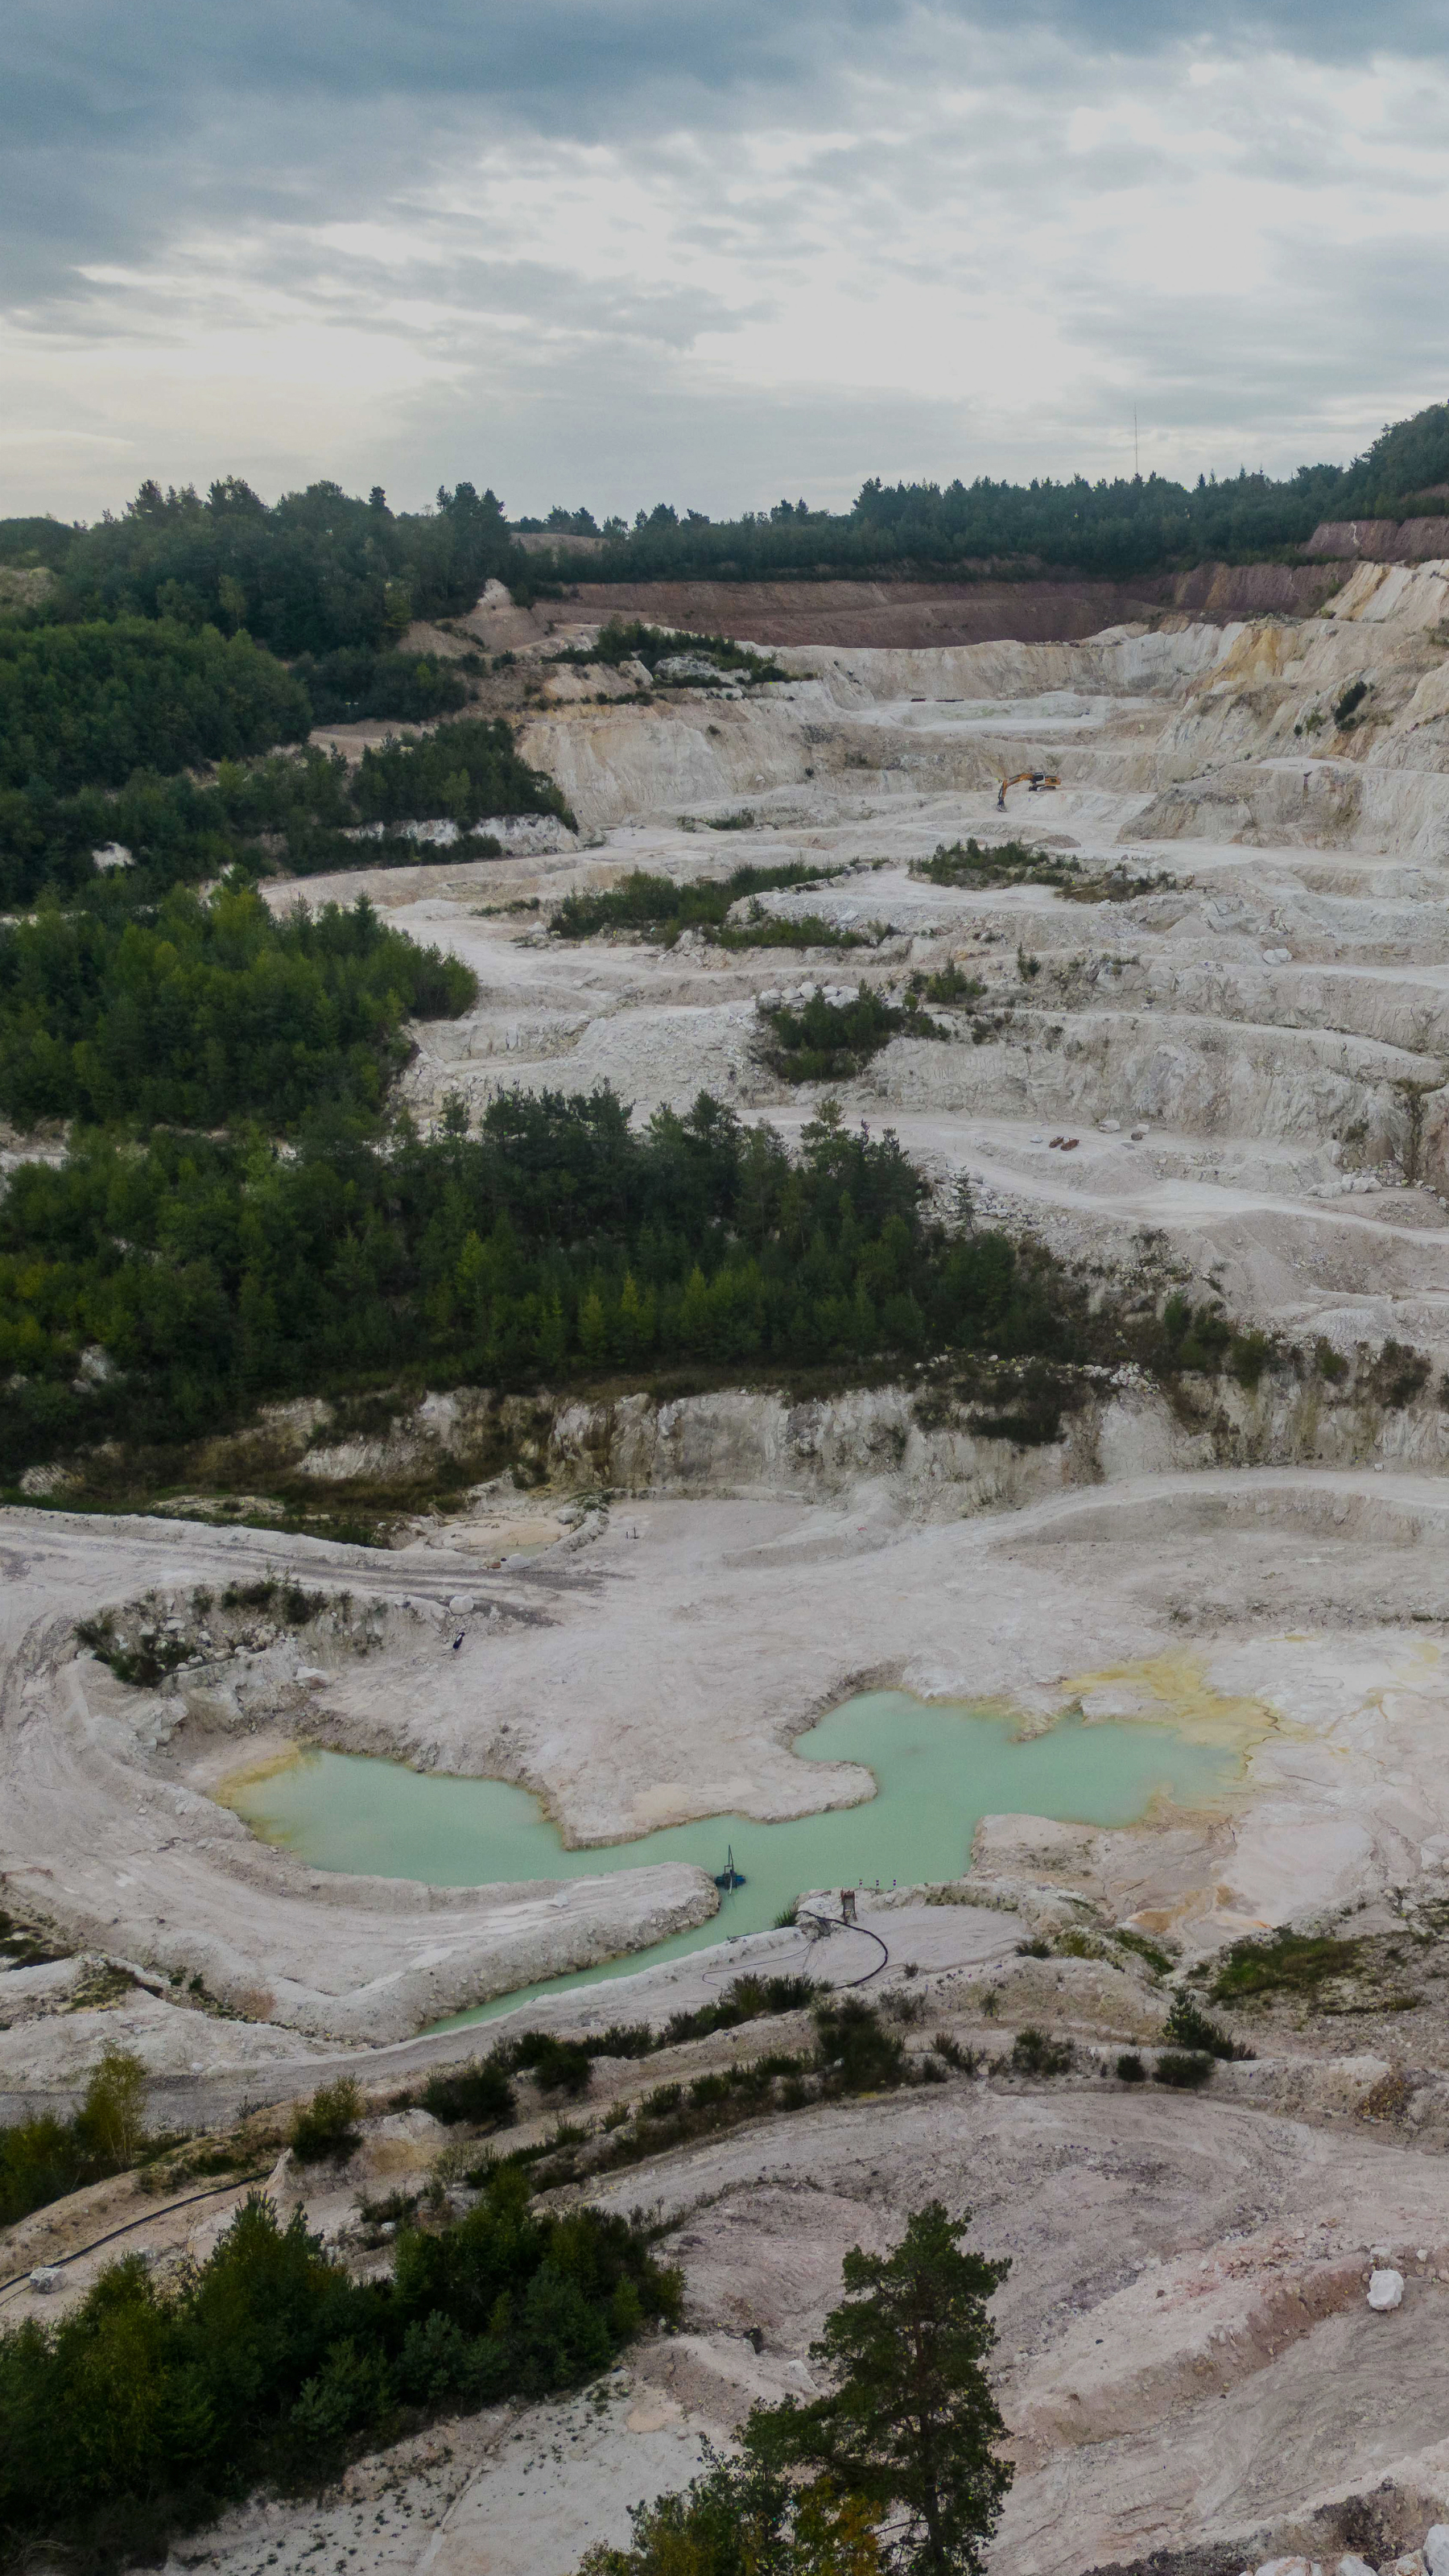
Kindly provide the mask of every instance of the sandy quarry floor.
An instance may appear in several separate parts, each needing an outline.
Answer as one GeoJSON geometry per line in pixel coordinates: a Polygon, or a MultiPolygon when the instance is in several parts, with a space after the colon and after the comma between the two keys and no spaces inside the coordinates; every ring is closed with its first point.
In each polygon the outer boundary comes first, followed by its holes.
{"type": "MultiPolygon", "coordinates": [[[[1432,1399],[1411,1462],[1366,1419],[1334,1465],[1185,1471],[1128,1389],[1089,1458],[922,1492],[861,1462],[812,1501],[783,1421],[736,1475],[659,1478],[565,1533],[555,1493],[505,1513],[496,1497],[390,1553],[172,1522],[0,1516],[0,1865],[9,1907],[54,1926],[60,1962],[0,1976],[0,2102],[70,2099],[105,2037],[138,2048],[178,2126],[290,2098],[342,2063],[384,2081],[474,2043],[415,2035],[444,2013],[708,1918],[714,1888],[686,1867],[477,1892],[323,1874],[257,1844],[215,1794],[235,1770],[308,1739],[526,1783],[577,1845],[726,1809],[774,1818],[862,1795],[864,1775],[799,1763],[793,1737],[862,1683],[1001,1700],[1022,1716],[1161,1717],[1234,1753],[1238,1776],[1210,1807],[1117,1832],[990,1819],[977,1836],[969,1904],[882,1918],[896,1976],[909,1943],[932,2017],[991,2047],[1030,2019],[1074,2033],[1079,2072],[1053,2089],[1000,2076],[764,2124],[591,2189],[676,2211],[689,2319],[592,2398],[444,2429],[315,2508],[255,2505],[184,2555],[232,2571],[326,2563],[469,2576],[564,2576],[645,2489],[677,2484],[756,2396],[796,2385],[849,2243],[881,2244],[928,2190],[977,2209],[981,2243],[1014,2260],[1002,2302],[1004,2402],[1021,2463],[995,2576],[1049,2576],[1266,2531],[1288,2546],[1310,2505],[1358,2491],[1449,2500],[1441,2395],[1449,2344],[1449,1882],[1449,1502],[1432,1399]],[[1145,1969],[1016,1952],[1078,1908],[1203,1958],[1266,1926],[1325,1925],[1379,1942],[1410,1983],[1323,2009],[1261,2008],[1254,2063],[1223,2070],[1205,2098],[1126,2093],[1097,2068],[1157,2034],[1164,2000],[1145,1969]],[[74,1644],[75,1619],[102,1609],[194,1622],[193,1592],[281,1571],[356,1609],[213,1642],[164,1691],[128,1691],[74,1644]],[[1404,2309],[1370,2318],[1362,2278],[1376,2244],[1407,2272],[1404,2309]]],[[[578,846],[310,882],[308,901],[366,891],[404,927],[469,959],[481,996],[465,1021],[423,1029],[407,1085],[424,1118],[449,1094],[614,1083],[642,1114],[708,1090],[793,1135],[819,1105],[767,1077],[755,1053],[760,993],[848,979],[891,993],[954,959],[981,981],[994,1035],[891,1044],[841,1102],[1069,1257],[1218,1288],[1235,1315],[1347,1353],[1401,1339],[1449,1371],[1449,649],[1449,567],[1365,568],[1312,619],[1120,630],[1078,644],[784,653],[790,681],[754,696],[592,705],[585,673],[543,681],[523,747],[559,777],[581,822],[578,846]],[[550,940],[549,903],[636,865],[683,875],[790,858],[848,871],[769,910],[821,912],[869,944],[813,953],[550,940]],[[1093,875],[1126,864],[1121,901],[1077,904],[1039,886],[967,895],[910,874],[942,841],[1042,837],[1093,875]],[[996,813],[996,777],[1031,765],[1060,771],[1060,791],[996,813]],[[1352,725],[1333,710],[1357,679],[1368,685],[1352,725]]],[[[562,2026],[673,2009],[739,1963],[713,1951],[537,2011],[562,2026]]],[[[159,2251],[226,2220],[218,2206],[157,2221],[159,2251]]],[[[367,2150],[425,2170],[437,2140],[380,2136],[367,2150]]],[[[94,2218],[67,2206],[46,2220],[75,2248],[94,2218]]],[[[356,2178],[343,2178],[317,2222],[345,2225],[356,2178]]]]}

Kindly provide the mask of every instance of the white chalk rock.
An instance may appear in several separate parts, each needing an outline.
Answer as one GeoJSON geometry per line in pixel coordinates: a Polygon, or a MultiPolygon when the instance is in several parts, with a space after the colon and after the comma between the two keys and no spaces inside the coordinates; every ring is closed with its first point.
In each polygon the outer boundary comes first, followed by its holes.
{"type": "Polygon", "coordinates": [[[1291,2556],[1260,2564],[1255,2576],[1324,2576],[1320,2562],[1312,2562],[1301,2556],[1291,2556]]]}
{"type": "Polygon", "coordinates": [[[29,2286],[35,2292],[42,2295],[49,2295],[59,2290],[63,2280],[63,2269],[58,2266],[41,2265],[31,2270],[29,2277],[29,2286]]]}
{"type": "Polygon", "coordinates": [[[1106,1133],[1115,1134],[1120,1132],[1120,1121],[1111,1117],[1106,1117],[1098,1121],[1099,1131],[1106,1133]]]}
{"type": "Polygon", "coordinates": [[[756,1008],[761,1011],[769,1011],[781,1007],[782,996],[778,990],[768,989],[758,993],[756,997],[756,1008]]]}
{"type": "Polygon", "coordinates": [[[1387,2312],[1398,2308],[1402,2303],[1404,2288],[1403,2276],[1394,2269],[1375,2269],[1371,2274],[1367,2297],[1369,2308],[1376,2312],[1387,2312]]]}
{"type": "Polygon", "coordinates": [[[464,1615],[470,1614],[474,1607],[473,1596],[459,1594],[450,1596],[448,1606],[451,1613],[464,1615]]]}
{"type": "Polygon", "coordinates": [[[1375,2576],[1375,2572],[1367,2562],[1355,2553],[1346,2553],[1334,2565],[1333,2576],[1375,2576]]]}
{"type": "Polygon", "coordinates": [[[1423,2553],[1428,2576],[1449,2576],[1449,2523],[1432,2526],[1426,2536],[1423,2553]]]}
{"type": "Polygon", "coordinates": [[[1421,2552],[1415,2550],[1398,2555],[1383,2571],[1383,2576],[1425,2576],[1425,2560],[1421,2552]]]}
{"type": "Polygon", "coordinates": [[[303,1685],[319,1686],[329,1683],[334,1676],[326,1669],[315,1665],[299,1664],[296,1673],[296,1680],[303,1685]]]}

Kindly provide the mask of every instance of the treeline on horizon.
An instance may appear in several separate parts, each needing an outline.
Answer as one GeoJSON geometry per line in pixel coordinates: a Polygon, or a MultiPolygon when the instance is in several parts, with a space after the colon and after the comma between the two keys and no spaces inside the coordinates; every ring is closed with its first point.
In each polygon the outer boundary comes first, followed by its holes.
{"type": "Polygon", "coordinates": [[[849,511],[834,513],[787,500],[727,522],[664,501],[627,523],[567,508],[510,522],[496,493],[462,481],[423,512],[393,512],[379,486],[364,500],[325,480],[267,504],[237,476],[217,478],[205,494],[145,482],[130,505],[90,526],[40,516],[0,521],[0,565],[46,569],[50,587],[19,614],[51,622],[141,616],[247,634],[283,658],[390,651],[412,620],[466,613],[490,576],[527,600],[560,578],[627,582],[686,577],[744,579],[902,568],[951,571],[973,562],[1027,570],[1044,564],[1112,576],[1269,556],[1298,548],[1323,518],[1442,514],[1449,485],[1449,404],[1436,404],[1386,429],[1349,465],[1306,464],[1282,480],[1251,472],[1184,485],[1164,477],[1036,479],[1025,485],[984,477],[947,483],[866,481],[849,511]],[[557,554],[525,551],[520,535],[552,535],[557,554]],[[587,555],[570,548],[575,536],[594,540],[587,555]]]}
{"type": "Polygon", "coordinates": [[[1023,485],[983,478],[946,484],[867,481],[847,513],[811,510],[803,500],[724,522],[665,503],[638,513],[631,527],[617,519],[598,524],[587,510],[554,509],[546,519],[519,521],[519,530],[555,536],[554,572],[592,582],[693,578],[728,580],[847,575],[890,570],[957,575],[971,563],[1024,574],[1050,566],[1111,579],[1182,569],[1210,560],[1238,562],[1291,553],[1327,518],[1441,515],[1449,485],[1449,405],[1439,404],[1385,430],[1366,453],[1345,467],[1307,464],[1283,480],[1246,472],[1222,481],[1200,475],[1194,487],[1152,474],[1142,478],[1039,480],[1023,485]],[[603,539],[602,549],[571,554],[568,541],[577,535],[603,539]]]}

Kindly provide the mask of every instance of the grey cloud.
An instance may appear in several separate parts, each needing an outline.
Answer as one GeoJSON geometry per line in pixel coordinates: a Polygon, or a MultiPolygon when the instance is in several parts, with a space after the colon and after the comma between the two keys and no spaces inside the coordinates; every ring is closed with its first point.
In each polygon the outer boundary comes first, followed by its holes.
{"type": "Polygon", "coordinates": [[[1186,43],[1301,49],[1316,60],[1443,51],[1441,0],[1388,0],[1373,15],[1369,49],[1360,0],[1053,0],[732,0],[692,9],[672,0],[379,0],[250,0],[224,9],[178,0],[10,0],[0,101],[0,218],[24,292],[106,238],[123,249],[154,240],[178,214],[277,201],[355,204],[412,160],[469,132],[533,130],[544,136],[629,142],[682,120],[704,125],[762,114],[807,126],[829,112],[852,73],[896,77],[913,58],[927,71],[941,44],[965,47],[981,78],[1002,76],[1002,36],[1057,52],[1061,71],[1140,58],[1186,43]]]}

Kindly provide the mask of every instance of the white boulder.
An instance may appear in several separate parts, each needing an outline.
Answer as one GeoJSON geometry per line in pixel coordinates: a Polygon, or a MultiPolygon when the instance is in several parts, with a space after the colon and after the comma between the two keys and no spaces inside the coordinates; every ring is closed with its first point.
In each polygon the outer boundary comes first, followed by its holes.
{"type": "Polygon", "coordinates": [[[1440,2523],[1433,2526],[1426,2535],[1423,2554],[1428,2576],[1449,2576],[1449,2524],[1440,2523]]]}
{"type": "Polygon", "coordinates": [[[1404,2288],[1403,2276],[1396,2270],[1375,2268],[1371,2274],[1366,2300],[1371,2310],[1382,2313],[1397,2309],[1402,2303],[1404,2288]]]}

